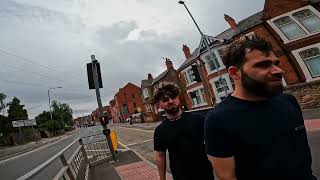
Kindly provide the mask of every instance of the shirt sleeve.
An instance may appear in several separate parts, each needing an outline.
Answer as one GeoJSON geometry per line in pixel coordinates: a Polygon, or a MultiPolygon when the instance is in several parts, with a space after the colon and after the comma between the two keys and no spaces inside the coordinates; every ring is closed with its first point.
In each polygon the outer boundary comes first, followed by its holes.
{"type": "Polygon", "coordinates": [[[154,150],[156,151],[160,151],[165,152],[167,150],[167,146],[164,141],[163,138],[164,140],[163,134],[159,133],[161,132],[159,127],[157,127],[154,133],[154,150]]]}
{"type": "Polygon", "coordinates": [[[232,138],[228,134],[224,126],[225,121],[220,121],[217,117],[214,112],[208,112],[208,113],[205,119],[204,135],[205,137],[205,145],[207,154],[211,156],[224,158],[231,157],[234,155],[234,150],[233,146],[234,146],[232,138]]]}

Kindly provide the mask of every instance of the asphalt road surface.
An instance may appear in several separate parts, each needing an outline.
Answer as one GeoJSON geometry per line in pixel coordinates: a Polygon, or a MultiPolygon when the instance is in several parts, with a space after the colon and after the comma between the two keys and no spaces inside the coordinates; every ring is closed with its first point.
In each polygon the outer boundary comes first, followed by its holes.
{"type": "MultiPolygon", "coordinates": [[[[13,180],[19,178],[40,165],[53,156],[59,152],[75,140],[80,137],[88,136],[94,134],[101,133],[101,127],[94,126],[89,128],[83,128],[77,131],[73,134],[51,144],[46,145],[39,148],[23,154],[6,159],[0,161],[0,171],[1,179],[6,180],[13,180]]],[[[38,175],[36,179],[51,179],[59,170],[63,166],[59,161],[54,162],[47,168],[38,175]]],[[[70,157],[73,152],[74,152],[79,145],[80,144],[76,144],[68,149],[65,154],[66,158],[70,157]]]]}

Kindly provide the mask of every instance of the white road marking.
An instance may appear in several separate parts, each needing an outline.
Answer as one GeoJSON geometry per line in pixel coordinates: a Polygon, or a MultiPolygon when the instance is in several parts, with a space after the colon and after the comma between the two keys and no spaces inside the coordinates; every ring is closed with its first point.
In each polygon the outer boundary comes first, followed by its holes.
{"type": "Polygon", "coordinates": [[[153,130],[147,130],[132,128],[120,127],[116,127],[119,128],[126,129],[139,131],[143,132],[147,132],[152,133],[155,131],[153,130]]]}
{"type": "Polygon", "coordinates": [[[144,143],[146,142],[153,141],[153,139],[148,139],[150,140],[147,140],[140,142],[128,144],[125,146],[131,146],[144,143]]]}
{"type": "Polygon", "coordinates": [[[91,141],[93,137],[93,136],[88,140],[91,141]]]}
{"type": "Polygon", "coordinates": [[[55,144],[64,140],[69,137],[72,137],[70,136],[77,134],[75,133],[72,134],[67,136],[59,140],[52,143],[50,143],[46,145],[42,146],[38,148],[27,152],[13,157],[6,159],[2,161],[0,161],[0,164],[2,164],[9,161],[16,159],[21,157],[32,153],[43,149],[55,144]]]}

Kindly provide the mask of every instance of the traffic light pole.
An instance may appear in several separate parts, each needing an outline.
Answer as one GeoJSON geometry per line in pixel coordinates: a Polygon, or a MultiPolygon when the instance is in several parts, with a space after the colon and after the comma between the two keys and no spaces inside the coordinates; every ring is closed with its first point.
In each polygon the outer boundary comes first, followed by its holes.
{"type": "Polygon", "coordinates": [[[117,162],[117,157],[114,149],[112,143],[110,135],[110,129],[108,129],[107,124],[108,123],[100,118],[104,116],[103,111],[101,99],[99,87],[98,75],[97,70],[97,60],[96,60],[94,55],[91,56],[92,64],[92,70],[94,82],[96,92],[96,96],[98,104],[99,113],[99,117],[101,124],[103,127],[103,132],[106,137],[109,148],[114,162],[117,162]]]}

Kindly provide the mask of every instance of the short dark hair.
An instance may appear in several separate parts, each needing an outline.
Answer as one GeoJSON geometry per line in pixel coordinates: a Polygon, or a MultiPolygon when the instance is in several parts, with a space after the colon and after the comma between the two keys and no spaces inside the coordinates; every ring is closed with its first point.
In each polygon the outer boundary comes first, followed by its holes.
{"type": "Polygon", "coordinates": [[[235,66],[241,68],[245,61],[246,51],[246,49],[257,50],[259,50],[267,55],[272,51],[272,45],[268,42],[262,39],[257,38],[253,37],[252,39],[247,38],[249,37],[244,37],[239,40],[232,42],[225,50],[223,54],[223,61],[227,69],[231,66],[235,66]]]}
{"type": "Polygon", "coordinates": [[[155,90],[153,102],[156,103],[160,101],[163,97],[168,96],[171,98],[174,98],[178,96],[180,91],[179,92],[179,88],[174,84],[166,84],[162,86],[155,90]]]}

